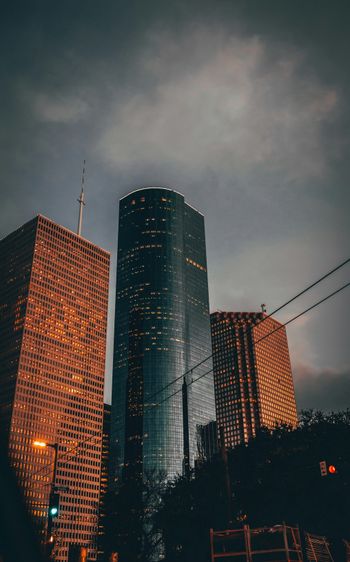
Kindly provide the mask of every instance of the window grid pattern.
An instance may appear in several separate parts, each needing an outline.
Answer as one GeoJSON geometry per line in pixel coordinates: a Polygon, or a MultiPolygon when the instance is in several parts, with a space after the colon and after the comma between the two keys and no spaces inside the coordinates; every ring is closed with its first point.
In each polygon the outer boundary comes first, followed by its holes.
{"type": "MultiPolygon", "coordinates": [[[[10,346],[16,356],[17,370],[14,374],[15,394],[12,401],[9,437],[9,453],[32,514],[46,523],[52,468],[31,476],[53,461],[53,451],[50,447],[42,450],[32,447],[33,440],[37,439],[50,443],[58,443],[58,456],[56,485],[60,487],[60,512],[54,527],[57,548],[55,558],[59,562],[67,561],[69,544],[79,543],[88,546],[90,559],[96,559],[96,539],[100,482],[101,444],[99,435],[60,460],[60,456],[93,434],[102,431],[104,377],[109,271],[109,254],[68,230],[39,215],[38,217],[2,241],[5,255],[14,262],[14,271],[20,266],[19,249],[23,244],[27,246],[25,271],[30,271],[30,275],[22,275],[23,283],[20,289],[14,283],[12,290],[15,303],[25,294],[25,305],[20,310],[20,319],[16,315],[16,308],[5,319],[9,331],[18,324],[23,332],[19,350],[15,338],[10,346]]],[[[5,302],[6,294],[1,293],[1,302],[5,302]]]]}
{"type": "Polygon", "coordinates": [[[211,323],[216,407],[218,427],[223,427],[226,446],[231,447],[246,442],[254,436],[259,428],[263,426],[272,428],[278,423],[297,424],[297,414],[288,345],[285,327],[273,318],[266,318],[262,324],[256,324],[267,315],[260,313],[215,312],[211,316],[211,323]],[[279,327],[278,331],[261,341],[264,336],[272,332],[279,327]]]}
{"type": "MultiPolygon", "coordinates": [[[[173,191],[160,188],[139,190],[120,200],[117,277],[116,312],[111,437],[111,453],[113,464],[113,476],[116,481],[127,471],[140,476],[146,470],[161,470],[171,477],[183,472],[184,452],[184,440],[181,380],[152,399],[150,397],[211,353],[207,273],[203,216],[185,203],[183,196],[173,191]],[[153,403],[162,401],[178,389],[180,393],[155,408],[153,403]]],[[[197,427],[215,419],[215,410],[213,378],[209,377],[189,388],[188,400],[189,434],[189,461],[193,465],[197,447],[197,427]]],[[[211,365],[209,361],[202,369],[210,370],[211,365]]],[[[202,371],[196,370],[193,376],[197,377],[202,371]]]]}

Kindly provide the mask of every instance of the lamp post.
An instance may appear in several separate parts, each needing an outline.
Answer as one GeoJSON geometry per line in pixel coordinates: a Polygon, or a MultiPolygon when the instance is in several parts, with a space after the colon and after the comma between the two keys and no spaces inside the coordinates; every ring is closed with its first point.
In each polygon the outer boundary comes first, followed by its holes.
{"type": "Polygon", "coordinates": [[[58,443],[47,443],[42,441],[37,440],[33,441],[33,447],[44,448],[49,447],[53,449],[54,449],[54,467],[52,480],[51,485],[51,490],[54,491],[56,479],[57,463],[57,461],[58,443]]]}
{"type": "Polygon", "coordinates": [[[55,492],[56,477],[57,467],[57,463],[58,443],[47,443],[43,441],[36,440],[32,442],[34,447],[45,449],[43,448],[49,447],[54,450],[54,466],[51,484],[51,490],[50,494],[48,516],[47,533],[47,553],[50,558],[51,552],[54,545],[54,538],[52,532],[53,517],[56,517],[58,514],[58,507],[59,497],[57,492],[55,492]]]}

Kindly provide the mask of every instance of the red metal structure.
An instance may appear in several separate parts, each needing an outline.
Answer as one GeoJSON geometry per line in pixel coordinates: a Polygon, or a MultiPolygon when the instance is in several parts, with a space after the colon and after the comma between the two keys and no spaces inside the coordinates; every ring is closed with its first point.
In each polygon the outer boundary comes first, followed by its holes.
{"type": "MultiPolygon", "coordinates": [[[[298,527],[292,527],[284,524],[271,527],[264,527],[252,529],[246,524],[243,529],[218,531],[210,530],[211,562],[221,561],[228,562],[336,562],[331,553],[328,540],[324,537],[311,534],[307,532],[303,533],[304,543],[304,550],[302,546],[300,532],[298,527]]],[[[346,555],[345,561],[350,562],[350,543],[344,540],[346,555]]]]}
{"type": "Polygon", "coordinates": [[[211,551],[211,562],[219,561],[246,562],[302,562],[303,560],[299,529],[285,525],[270,527],[266,527],[251,529],[247,524],[240,530],[210,531],[211,551]]]}

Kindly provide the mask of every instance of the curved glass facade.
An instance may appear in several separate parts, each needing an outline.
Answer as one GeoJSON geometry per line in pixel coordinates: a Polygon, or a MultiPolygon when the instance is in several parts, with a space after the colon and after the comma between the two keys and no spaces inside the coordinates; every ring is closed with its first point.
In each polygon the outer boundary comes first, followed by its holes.
{"type": "MultiPolygon", "coordinates": [[[[214,385],[212,372],[190,386],[183,386],[183,380],[170,384],[177,378],[211,354],[211,344],[204,220],[200,213],[185,203],[184,196],[174,191],[161,188],[146,188],[131,193],[120,201],[113,384],[112,405],[111,448],[114,478],[120,478],[124,471],[137,476],[148,470],[164,471],[170,478],[183,472],[187,466],[193,466],[199,447],[198,441],[199,427],[215,419],[214,385]],[[166,385],[172,385],[162,391],[166,385]],[[176,395],[166,399],[177,391],[176,395]]],[[[186,377],[186,383],[212,368],[210,359],[186,377]]]]}

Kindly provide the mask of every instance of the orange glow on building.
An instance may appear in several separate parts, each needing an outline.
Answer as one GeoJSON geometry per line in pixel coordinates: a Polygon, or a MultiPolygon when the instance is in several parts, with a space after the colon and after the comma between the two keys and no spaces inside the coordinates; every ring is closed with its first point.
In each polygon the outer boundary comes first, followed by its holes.
{"type": "Polygon", "coordinates": [[[273,318],[266,318],[263,323],[258,323],[267,315],[261,312],[256,313],[216,312],[211,315],[212,342],[217,420],[218,427],[224,427],[225,445],[231,447],[247,441],[255,435],[257,430],[263,426],[272,428],[278,423],[286,423],[294,426],[297,422],[297,414],[288,345],[285,327],[273,318]],[[276,328],[280,328],[272,334],[276,328]]]}
{"type": "Polygon", "coordinates": [[[102,421],[110,254],[41,215],[0,241],[1,262],[0,283],[0,327],[2,335],[0,346],[0,407],[8,437],[10,458],[32,514],[42,522],[46,522],[53,471],[54,452],[49,444],[57,444],[57,468],[55,485],[59,488],[60,504],[59,514],[53,529],[56,562],[67,562],[69,544],[79,544],[88,547],[90,559],[95,560],[100,477],[102,421]]]}
{"type": "Polygon", "coordinates": [[[44,448],[48,445],[44,442],[38,441],[33,441],[33,446],[38,447],[44,448]]]}

